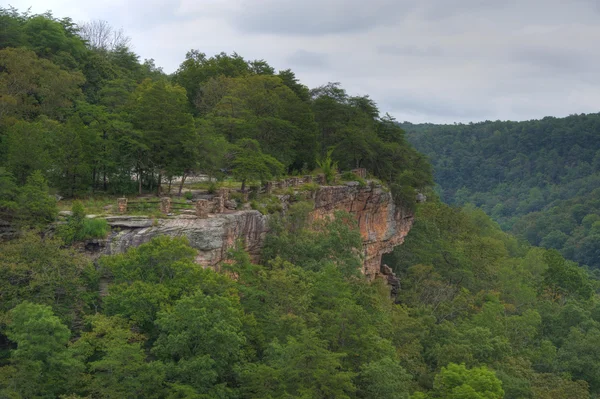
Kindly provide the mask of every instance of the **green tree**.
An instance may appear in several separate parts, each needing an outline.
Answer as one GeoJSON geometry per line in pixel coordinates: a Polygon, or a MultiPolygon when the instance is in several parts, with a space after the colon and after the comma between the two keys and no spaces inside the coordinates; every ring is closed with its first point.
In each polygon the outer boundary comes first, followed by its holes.
{"type": "Polygon", "coordinates": [[[440,398],[457,399],[495,399],[502,398],[504,394],[501,382],[493,372],[484,367],[468,369],[463,365],[459,365],[451,363],[446,367],[442,367],[440,373],[436,376],[434,384],[434,391],[440,398]]]}
{"type": "Polygon", "coordinates": [[[11,352],[10,365],[0,368],[0,388],[5,397],[54,398],[61,394],[70,393],[73,388],[79,374],[82,370],[82,364],[75,359],[67,347],[71,333],[67,327],[53,313],[50,307],[27,302],[23,302],[9,312],[10,321],[6,330],[7,337],[18,346],[11,352]]]}
{"type": "Polygon", "coordinates": [[[35,170],[27,179],[26,184],[19,190],[19,194],[16,200],[17,206],[17,217],[20,223],[26,226],[41,228],[54,221],[58,213],[56,199],[49,195],[47,183],[41,172],[35,170]]]}
{"type": "Polygon", "coordinates": [[[246,182],[259,180],[263,182],[273,177],[280,176],[283,172],[283,165],[274,158],[262,152],[260,145],[256,140],[248,139],[242,139],[237,142],[233,152],[233,159],[231,163],[231,170],[234,177],[242,182],[242,191],[246,190],[246,182]]]}
{"type": "Polygon", "coordinates": [[[95,397],[103,398],[130,397],[158,398],[165,397],[164,375],[164,367],[160,361],[148,361],[143,346],[145,339],[142,335],[134,333],[131,328],[124,320],[117,318],[112,318],[101,315],[94,315],[88,320],[91,329],[83,333],[79,339],[72,345],[72,351],[77,358],[86,362],[89,379],[85,390],[95,397]]]}
{"type": "Polygon", "coordinates": [[[185,91],[182,87],[172,85],[164,81],[153,82],[147,79],[138,87],[133,95],[132,106],[132,120],[134,127],[142,132],[142,141],[149,150],[149,161],[158,174],[157,193],[160,193],[162,178],[164,172],[170,176],[183,174],[183,170],[194,165],[196,160],[189,156],[189,149],[195,147],[195,138],[193,117],[187,110],[185,91]]]}
{"type": "Polygon", "coordinates": [[[167,363],[170,377],[179,382],[190,385],[200,393],[209,393],[216,384],[226,384],[231,387],[234,382],[233,367],[240,361],[245,338],[242,332],[242,322],[243,314],[238,301],[234,296],[226,296],[206,295],[200,290],[177,301],[172,309],[159,313],[156,322],[161,332],[153,347],[153,353],[167,363]]]}
{"type": "Polygon", "coordinates": [[[357,396],[361,398],[401,399],[409,399],[410,376],[398,363],[391,359],[386,357],[378,361],[374,361],[366,364],[361,367],[361,371],[358,377],[359,382],[357,384],[358,389],[357,396]]]}

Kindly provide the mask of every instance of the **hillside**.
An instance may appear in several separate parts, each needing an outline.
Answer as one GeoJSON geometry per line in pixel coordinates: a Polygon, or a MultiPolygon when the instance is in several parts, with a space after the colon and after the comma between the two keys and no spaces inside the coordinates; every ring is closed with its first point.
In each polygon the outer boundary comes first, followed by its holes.
{"type": "Polygon", "coordinates": [[[600,114],[583,114],[560,118],[548,118],[524,122],[487,122],[451,125],[421,125],[403,124],[410,142],[430,159],[434,167],[436,180],[442,199],[451,204],[461,205],[471,203],[481,208],[499,223],[502,228],[528,240],[532,244],[560,250],[565,257],[594,268],[600,267],[600,232],[594,223],[600,220],[600,203],[597,199],[600,186],[600,114]]]}
{"type": "MultiPolygon", "coordinates": [[[[70,19],[0,8],[0,398],[265,399],[594,399],[600,397],[600,283],[593,275],[555,250],[533,246],[504,231],[478,208],[446,206],[433,192],[432,165],[406,139],[404,131],[366,95],[349,95],[337,82],[309,89],[289,70],[275,71],[265,60],[247,60],[235,53],[209,56],[191,49],[173,75],[167,75],[150,60],[140,62],[123,33],[98,20],[77,25],[70,19]]],[[[597,116],[573,117],[589,134],[575,145],[542,158],[533,139],[525,152],[547,160],[547,166],[527,162],[536,172],[513,165],[533,189],[536,178],[543,183],[546,169],[574,151],[592,160],[569,159],[569,172],[558,167],[551,184],[562,189],[570,179],[586,188],[597,157],[592,151],[597,116]]],[[[489,143],[484,154],[470,160],[466,145],[479,149],[477,132],[471,130],[451,145],[466,163],[450,170],[454,154],[448,151],[444,178],[465,176],[443,199],[471,195],[462,186],[475,179],[481,192],[495,188],[499,181],[473,173],[478,164],[498,155],[504,144],[489,143]]],[[[543,210],[544,190],[521,199],[528,211],[543,210]]],[[[582,207],[581,225],[594,231],[600,223],[582,207]]],[[[415,126],[411,135],[427,135],[432,126],[415,126]]],[[[510,133],[490,134],[513,146],[510,133]]],[[[516,230],[521,220],[505,219],[516,230]]],[[[565,139],[560,129],[553,140],[565,139]]]]}

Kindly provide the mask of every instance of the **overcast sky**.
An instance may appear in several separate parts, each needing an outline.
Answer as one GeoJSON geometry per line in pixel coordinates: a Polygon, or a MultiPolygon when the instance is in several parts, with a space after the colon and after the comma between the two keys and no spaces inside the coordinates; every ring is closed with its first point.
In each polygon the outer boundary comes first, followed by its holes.
{"type": "Polygon", "coordinates": [[[218,0],[10,0],[11,5],[23,10],[31,6],[34,13],[50,10],[58,17],[69,16],[77,22],[103,18],[116,28],[123,28],[132,41],[134,51],[143,58],[152,58],[169,73],[175,71],[189,49],[197,49],[209,55],[220,52],[237,52],[247,59],[264,59],[277,69],[292,69],[304,84],[313,87],[336,80],[352,95],[369,94],[379,105],[381,111],[390,113],[400,121],[423,122],[461,122],[502,119],[520,120],[600,111],[600,0],[218,0]]]}

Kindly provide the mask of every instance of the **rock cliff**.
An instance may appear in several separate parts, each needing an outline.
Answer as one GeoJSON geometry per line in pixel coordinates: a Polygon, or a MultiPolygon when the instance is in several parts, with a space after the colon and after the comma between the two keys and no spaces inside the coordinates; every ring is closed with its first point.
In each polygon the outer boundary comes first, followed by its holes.
{"type": "MultiPolygon", "coordinates": [[[[210,214],[208,218],[203,219],[192,216],[183,216],[152,220],[144,217],[122,216],[106,218],[113,229],[106,243],[98,248],[99,252],[106,254],[123,253],[128,247],[140,245],[159,235],[185,236],[199,253],[197,262],[206,266],[214,266],[224,259],[228,250],[235,245],[236,241],[242,239],[246,249],[255,261],[258,259],[263,241],[268,229],[268,217],[255,210],[243,210],[220,214],[210,214]]],[[[356,184],[350,184],[343,186],[324,186],[319,188],[314,195],[315,207],[310,216],[313,220],[331,216],[338,210],[344,210],[356,216],[364,244],[364,274],[371,278],[381,275],[381,258],[383,254],[391,252],[395,246],[402,244],[413,223],[413,215],[396,206],[390,193],[380,186],[376,185],[361,187],[356,184]]]]}
{"type": "Polygon", "coordinates": [[[402,244],[414,221],[414,215],[395,205],[391,193],[379,186],[360,187],[351,185],[349,186],[326,186],[317,191],[315,198],[315,209],[312,213],[313,218],[322,218],[338,210],[343,210],[355,215],[363,239],[364,251],[364,264],[363,273],[372,279],[381,274],[381,263],[382,255],[393,251],[394,247],[402,244]]]}

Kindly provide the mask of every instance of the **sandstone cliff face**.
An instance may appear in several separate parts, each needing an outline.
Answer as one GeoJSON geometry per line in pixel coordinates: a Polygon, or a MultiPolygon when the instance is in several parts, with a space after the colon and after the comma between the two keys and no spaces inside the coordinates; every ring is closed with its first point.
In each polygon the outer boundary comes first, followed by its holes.
{"type": "Polygon", "coordinates": [[[224,214],[211,215],[206,219],[182,216],[168,219],[158,219],[154,222],[150,219],[131,217],[121,217],[107,218],[113,230],[105,247],[101,252],[105,254],[116,254],[125,252],[129,247],[135,247],[149,241],[154,237],[161,235],[166,235],[174,237],[187,237],[192,247],[198,250],[197,262],[206,266],[214,266],[225,258],[228,250],[235,246],[236,241],[241,239],[253,259],[257,261],[268,225],[268,217],[255,210],[251,210],[224,214]]]}
{"type": "Polygon", "coordinates": [[[355,215],[363,239],[364,251],[364,264],[363,273],[371,278],[381,275],[381,263],[382,255],[393,251],[394,247],[402,244],[414,221],[414,215],[403,210],[395,205],[391,194],[379,186],[368,187],[348,186],[328,186],[322,188],[316,193],[315,204],[315,209],[312,214],[314,218],[322,218],[327,215],[331,215],[337,210],[343,210],[355,215]]]}
{"type": "MultiPolygon", "coordinates": [[[[255,210],[230,212],[225,214],[211,214],[206,220],[189,216],[183,216],[153,221],[143,217],[119,217],[107,218],[113,230],[108,241],[101,252],[105,254],[115,254],[124,252],[128,247],[140,245],[159,235],[185,236],[199,253],[197,262],[206,266],[215,266],[226,257],[227,252],[240,238],[253,259],[257,262],[265,236],[268,231],[268,217],[255,210]]],[[[381,259],[383,254],[391,252],[395,246],[402,244],[413,223],[413,216],[396,207],[390,193],[379,186],[360,187],[352,184],[344,186],[323,186],[315,194],[315,208],[310,217],[316,219],[332,216],[336,210],[344,210],[356,216],[363,239],[365,260],[363,273],[373,279],[380,275],[381,259]]]]}

